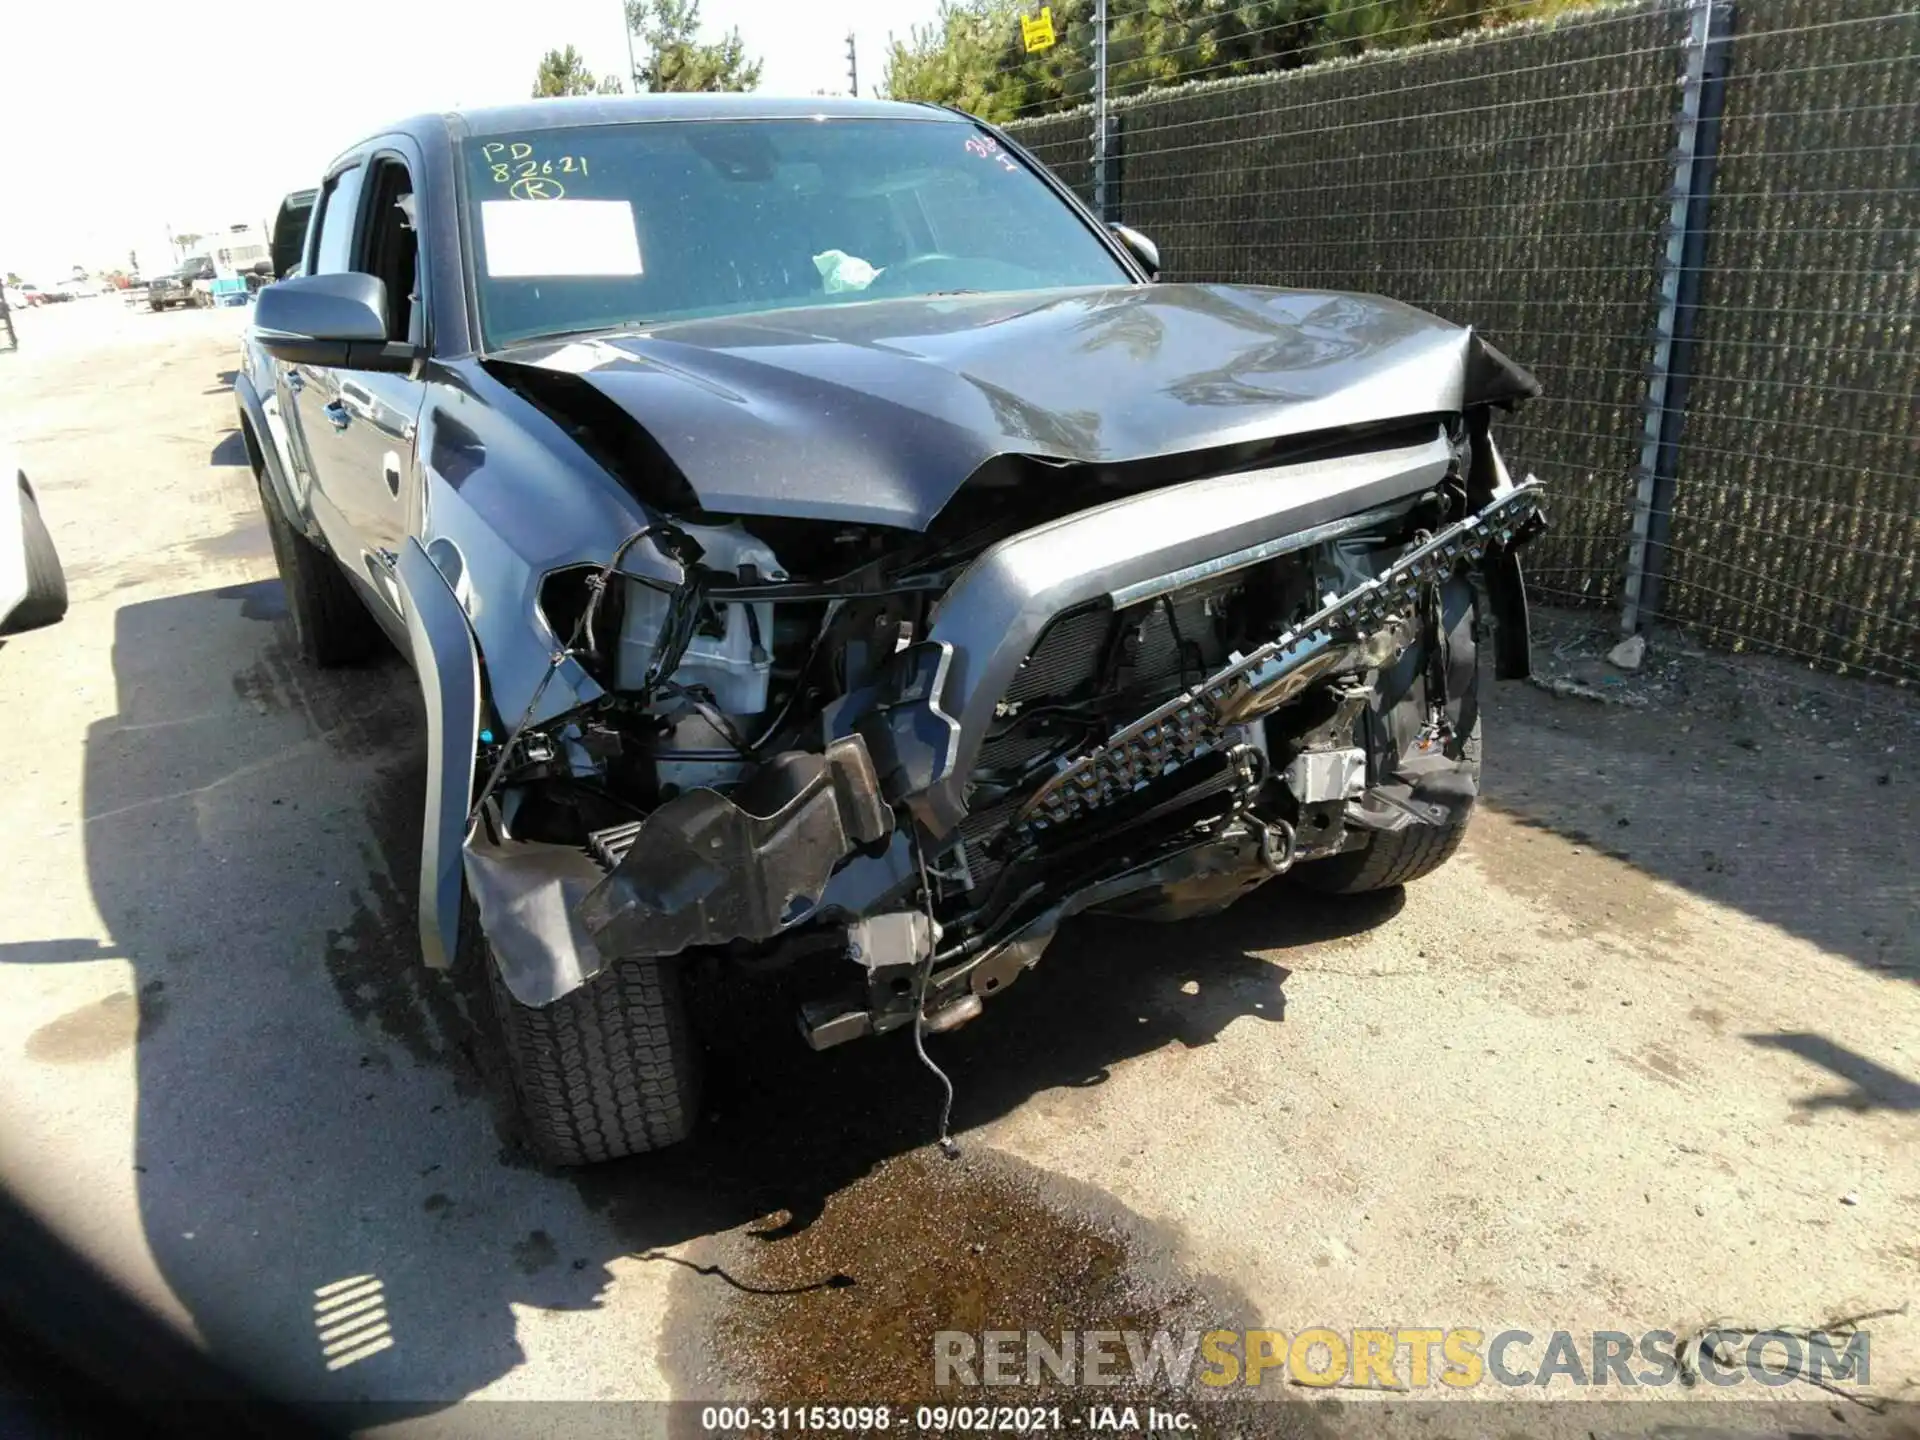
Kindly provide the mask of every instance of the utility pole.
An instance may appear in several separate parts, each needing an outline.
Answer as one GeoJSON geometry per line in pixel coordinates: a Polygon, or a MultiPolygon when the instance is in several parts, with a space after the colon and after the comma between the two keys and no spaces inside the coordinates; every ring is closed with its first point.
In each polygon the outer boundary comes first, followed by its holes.
{"type": "Polygon", "coordinates": [[[1108,0],[1095,0],[1094,100],[1093,163],[1093,207],[1097,216],[1104,222],[1108,217],[1108,0]]]}
{"type": "Polygon", "coordinates": [[[846,41],[850,95],[855,98],[859,97],[856,39],[854,31],[849,31],[846,41]]]}
{"type": "Polygon", "coordinates": [[[628,83],[633,93],[639,93],[639,80],[633,47],[633,17],[626,0],[621,1],[629,65],[628,83]]]}

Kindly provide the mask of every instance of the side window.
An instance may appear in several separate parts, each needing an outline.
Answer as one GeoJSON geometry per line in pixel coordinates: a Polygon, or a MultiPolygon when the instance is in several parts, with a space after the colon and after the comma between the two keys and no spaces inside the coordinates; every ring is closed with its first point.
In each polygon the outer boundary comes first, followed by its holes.
{"type": "Polygon", "coordinates": [[[309,226],[317,198],[313,191],[296,192],[285,199],[276,215],[270,240],[270,257],[275,278],[283,278],[299,269],[302,263],[309,226]]]}
{"type": "Polygon", "coordinates": [[[374,161],[368,190],[372,197],[365,234],[364,248],[354,268],[383,280],[387,299],[389,341],[420,343],[424,337],[416,334],[413,320],[418,300],[417,248],[413,186],[407,167],[395,156],[382,156],[374,161]]]}
{"type": "Polygon", "coordinates": [[[314,258],[309,272],[315,274],[340,273],[352,269],[352,251],[358,202],[365,175],[364,166],[356,166],[343,172],[328,182],[321,196],[317,235],[314,245],[314,258]]]}

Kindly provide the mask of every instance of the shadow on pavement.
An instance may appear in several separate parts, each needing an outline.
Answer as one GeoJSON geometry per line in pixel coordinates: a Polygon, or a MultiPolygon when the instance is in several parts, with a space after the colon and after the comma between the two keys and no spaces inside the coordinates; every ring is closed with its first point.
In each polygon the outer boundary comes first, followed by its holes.
{"type": "MultiPolygon", "coordinates": [[[[1721,715],[1630,708],[1552,696],[1527,685],[1495,685],[1487,709],[1485,797],[1490,806],[1627,863],[1639,871],[1789,932],[1872,973],[1920,983],[1920,830],[1914,828],[1915,776],[1883,743],[1835,729],[1830,739],[1778,737],[1764,716],[1742,712],[1737,702],[1721,715]]],[[[1553,900],[1571,915],[1607,905],[1620,911],[1666,903],[1620,871],[1611,896],[1567,893],[1578,884],[1558,846],[1536,866],[1509,852],[1489,868],[1497,882],[1553,900]]]]}
{"type": "Polygon", "coordinates": [[[87,735],[84,794],[89,881],[115,948],[134,965],[133,993],[55,1019],[28,1043],[49,1064],[95,1058],[114,1045],[135,1047],[138,1098],[134,1158],[141,1219],[155,1261],[215,1354],[276,1390],[313,1397],[438,1401],[470,1393],[519,1361],[511,1303],[557,1308],[592,1305],[605,1271],[516,1265],[500,1204],[496,1147],[469,1101],[478,1091],[452,992],[397,962],[380,974],[368,947],[397,948],[407,927],[393,909],[412,880],[392,881],[370,815],[419,807],[408,764],[419,751],[416,686],[399,661],[331,676],[299,673],[276,587],[244,586],[129,605],[117,612],[113,656],[119,712],[87,735]],[[335,1299],[345,1295],[361,1323],[348,1332],[335,1299]]]}
{"type": "MultiPolygon", "coordinates": [[[[415,680],[397,658],[349,672],[313,673],[298,662],[277,583],[257,583],[133,604],[117,612],[113,654],[118,713],[90,728],[84,757],[87,860],[93,897],[136,980],[103,1014],[60,1016],[39,1040],[48,1064],[135,1047],[138,1090],[135,1153],[140,1211],[152,1256],[214,1353],[282,1394],[441,1405],[510,1373],[523,1360],[512,1306],[573,1309],[598,1305],[611,1260],[785,1211],[784,1233],[804,1227],[838,1188],[932,1136],[940,1091],[903,1036],[816,1055],[804,1048],[779,997],[708,984],[701,1005],[716,1033],[703,1138],[680,1151],[564,1177],[540,1170],[512,1139],[477,977],[433,975],[417,963],[414,914],[423,746],[415,680]]],[[[958,1086],[957,1126],[980,1125],[1049,1086],[1100,1084],[1118,1062],[1168,1044],[1206,1045],[1237,1019],[1283,1020],[1285,968],[1249,955],[1352,931],[1384,919],[1399,903],[1395,894],[1356,907],[1266,900],[1178,929],[1090,921],[1062,935],[1041,965],[977,1025],[932,1043],[958,1086]]],[[[0,958],[29,962],[98,958],[94,942],[45,940],[0,958]]]]}
{"type": "Polygon", "coordinates": [[[244,440],[239,429],[229,430],[215,445],[209,455],[209,465],[217,467],[226,466],[239,467],[250,463],[244,440]]]}
{"type": "Polygon", "coordinates": [[[0,963],[49,964],[93,961],[105,959],[122,958],[122,952],[117,946],[86,938],[63,938],[43,941],[0,943],[0,963]]]}
{"type": "Polygon", "coordinates": [[[1920,1111],[1920,1084],[1823,1035],[1801,1032],[1784,1032],[1769,1034],[1750,1034],[1743,1037],[1753,1046],[1794,1054],[1845,1082],[1845,1089],[1811,1094],[1793,1102],[1798,1110],[1841,1109],[1857,1112],[1880,1110],[1911,1113],[1920,1111]]]}
{"type": "MultiPolygon", "coordinates": [[[[790,999],[770,985],[756,993],[728,987],[703,991],[703,1031],[710,1037],[705,1127],[692,1143],[657,1156],[582,1171],[573,1178],[587,1204],[605,1212],[629,1247],[648,1251],[777,1213],[785,1217],[761,1236],[773,1240],[812,1224],[830,1196],[886,1158],[935,1140],[943,1090],[918,1060],[906,1035],[812,1053],[795,1036],[790,999]]],[[[928,1038],[928,1051],[953,1079],[955,1131],[985,1124],[1049,1088],[1104,1084],[1115,1064],[1175,1043],[1190,1048],[1211,1043],[1228,1024],[1247,1017],[1279,1024],[1284,1018],[1286,968],[1256,955],[1366,928],[1398,908],[1398,892],[1370,904],[1338,907],[1270,886],[1224,916],[1168,928],[1089,918],[1063,931],[1043,960],[975,1023],[949,1036],[928,1038]]]]}

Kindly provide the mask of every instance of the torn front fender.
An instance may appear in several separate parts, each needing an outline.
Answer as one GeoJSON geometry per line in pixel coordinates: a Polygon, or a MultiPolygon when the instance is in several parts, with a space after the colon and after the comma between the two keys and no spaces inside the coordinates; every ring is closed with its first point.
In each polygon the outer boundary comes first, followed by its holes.
{"type": "Polygon", "coordinates": [[[448,583],[416,539],[408,539],[397,564],[398,584],[412,655],[425,703],[428,737],[427,777],[420,874],[419,924],[423,958],[431,968],[449,968],[456,952],[462,893],[462,845],[468,828],[481,705],[479,655],[466,616],[448,583]]]}
{"type": "Polygon", "coordinates": [[[602,878],[603,871],[576,847],[529,842],[496,843],[481,830],[471,837],[464,850],[467,883],[479,914],[480,926],[506,989],[520,1004],[537,1007],[548,1005],[582,986],[604,967],[605,958],[576,915],[579,903],[602,878]]]}

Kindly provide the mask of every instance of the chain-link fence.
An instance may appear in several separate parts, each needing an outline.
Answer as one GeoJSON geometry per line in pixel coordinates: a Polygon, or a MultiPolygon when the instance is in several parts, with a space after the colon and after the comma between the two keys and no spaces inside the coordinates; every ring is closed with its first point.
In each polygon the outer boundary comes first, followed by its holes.
{"type": "MultiPolygon", "coordinates": [[[[1555,529],[1528,553],[1536,590],[1549,601],[1619,607],[1624,624],[1675,623],[1718,645],[1761,648],[1907,683],[1920,677],[1920,441],[1915,324],[1920,298],[1920,0],[1644,0],[1474,31],[1460,38],[1259,75],[1116,88],[1107,102],[1105,212],[1157,241],[1168,278],[1382,292],[1478,328],[1539,375],[1547,395],[1502,427],[1509,461],[1552,482],[1555,529]]],[[[1008,130],[1090,201],[1095,191],[1092,108],[1015,118],[1008,130]]]]}

